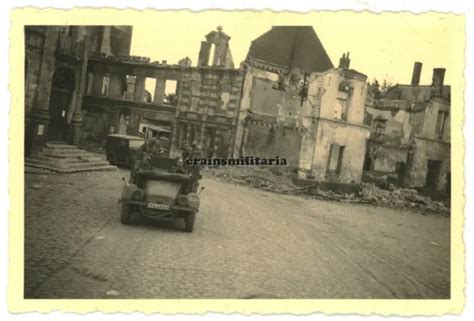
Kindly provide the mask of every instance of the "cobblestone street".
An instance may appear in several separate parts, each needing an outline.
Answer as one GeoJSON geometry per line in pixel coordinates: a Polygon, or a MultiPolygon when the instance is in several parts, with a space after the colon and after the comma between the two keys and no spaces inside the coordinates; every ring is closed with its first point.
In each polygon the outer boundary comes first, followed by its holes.
{"type": "Polygon", "coordinates": [[[321,201],[294,196],[281,195],[204,178],[200,184],[206,188],[201,195],[201,206],[193,233],[184,233],[182,219],[172,223],[157,223],[135,216],[131,225],[121,225],[119,218],[122,177],[128,177],[128,172],[121,170],[114,172],[95,172],[63,175],[51,174],[26,174],[25,201],[25,297],[30,298],[340,298],[450,298],[450,218],[385,208],[321,201]]]}

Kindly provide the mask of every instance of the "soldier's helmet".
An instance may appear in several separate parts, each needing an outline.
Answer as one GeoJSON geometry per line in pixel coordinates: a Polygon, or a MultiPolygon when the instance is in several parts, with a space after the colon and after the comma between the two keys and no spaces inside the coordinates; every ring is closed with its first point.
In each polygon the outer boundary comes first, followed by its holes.
{"type": "Polygon", "coordinates": [[[151,147],[155,146],[158,142],[158,140],[154,137],[152,137],[147,140],[147,145],[151,147]]]}

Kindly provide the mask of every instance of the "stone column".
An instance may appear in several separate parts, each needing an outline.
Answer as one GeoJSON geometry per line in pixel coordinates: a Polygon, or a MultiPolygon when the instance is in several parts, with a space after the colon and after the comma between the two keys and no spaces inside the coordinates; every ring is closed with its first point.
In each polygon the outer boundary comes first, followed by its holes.
{"type": "Polygon", "coordinates": [[[218,156],[217,155],[218,149],[218,145],[219,147],[221,137],[220,134],[220,128],[216,128],[214,137],[214,141],[213,152],[214,157],[218,156]]]}
{"type": "Polygon", "coordinates": [[[105,26],[103,27],[102,42],[100,48],[100,52],[103,53],[104,53],[108,56],[111,55],[111,26],[105,26]]]}
{"type": "Polygon", "coordinates": [[[58,27],[51,26],[46,28],[46,33],[40,69],[36,101],[35,100],[31,113],[30,122],[28,125],[27,132],[31,147],[31,153],[34,153],[40,149],[45,143],[47,139],[49,122],[50,121],[49,110],[49,104],[51,92],[52,79],[55,69],[55,52],[58,33],[58,27]]]}
{"type": "Polygon", "coordinates": [[[111,73],[110,75],[110,79],[109,92],[108,97],[119,99],[123,99],[123,87],[125,76],[126,75],[115,73],[111,73]]]}
{"type": "Polygon", "coordinates": [[[201,146],[202,147],[204,148],[204,144],[206,139],[206,124],[204,123],[202,123],[200,129],[200,136],[198,142],[201,146]]]}
{"type": "Polygon", "coordinates": [[[145,89],[145,76],[143,75],[136,75],[136,78],[134,92],[134,101],[137,102],[142,103],[143,101],[145,89]]]}
{"type": "Polygon", "coordinates": [[[163,104],[163,102],[165,95],[166,84],[166,80],[157,78],[159,79],[156,79],[155,90],[154,94],[153,101],[155,104],[163,104]]]}
{"type": "Polygon", "coordinates": [[[86,35],[84,38],[84,49],[82,53],[82,63],[80,69],[78,80],[76,83],[75,95],[75,99],[73,99],[74,107],[69,127],[69,143],[76,145],[79,145],[81,139],[82,117],[82,107],[83,97],[86,90],[87,80],[88,75],[87,68],[89,51],[88,53],[89,43],[89,36],[86,35]]]}
{"type": "Polygon", "coordinates": [[[94,73],[93,77],[92,90],[91,94],[95,96],[99,96],[102,95],[102,89],[104,77],[104,74],[100,73],[94,73]]]}
{"type": "Polygon", "coordinates": [[[188,124],[187,126],[186,139],[189,143],[193,143],[189,140],[191,140],[191,131],[194,130],[193,126],[188,124]]]}
{"type": "Polygon", "coordinates": [[[184,137],[185,128],[186,124],[182,123],[179,124],[179,129],[178,142],[177,144],[178,148],[182,148],[182,144],[184,137]]]}

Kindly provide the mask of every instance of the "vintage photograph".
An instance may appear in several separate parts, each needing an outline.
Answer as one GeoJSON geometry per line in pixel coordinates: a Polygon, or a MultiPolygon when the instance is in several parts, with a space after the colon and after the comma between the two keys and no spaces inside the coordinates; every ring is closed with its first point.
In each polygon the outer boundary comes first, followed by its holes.
{"type": "Polygon", "coordinates": [[[323,12],[300,14],[245,12],[151,12],[129,22],[126,18],[113,25],[96,18],[81,24],[25,24],[24,29],[24,248],[23,294],[26,299],[452,299],[451,216],[451,116],[464,108],[451,103],[451,94],[463,76],[453,49],[458,45],[453,38],[460,26],[441,16],[323,12]]]}

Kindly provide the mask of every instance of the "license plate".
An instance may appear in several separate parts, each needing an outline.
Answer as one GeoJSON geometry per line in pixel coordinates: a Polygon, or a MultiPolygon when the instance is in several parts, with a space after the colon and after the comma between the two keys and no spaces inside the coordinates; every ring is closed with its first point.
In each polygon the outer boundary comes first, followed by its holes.
{"type": "Polygon", "coordinates": [[[148,203],[147,206],[147,208],[153,209],[164,210],[169,210],[170,208],[170,206],[169,205],[153,203],[148,203]]]}

